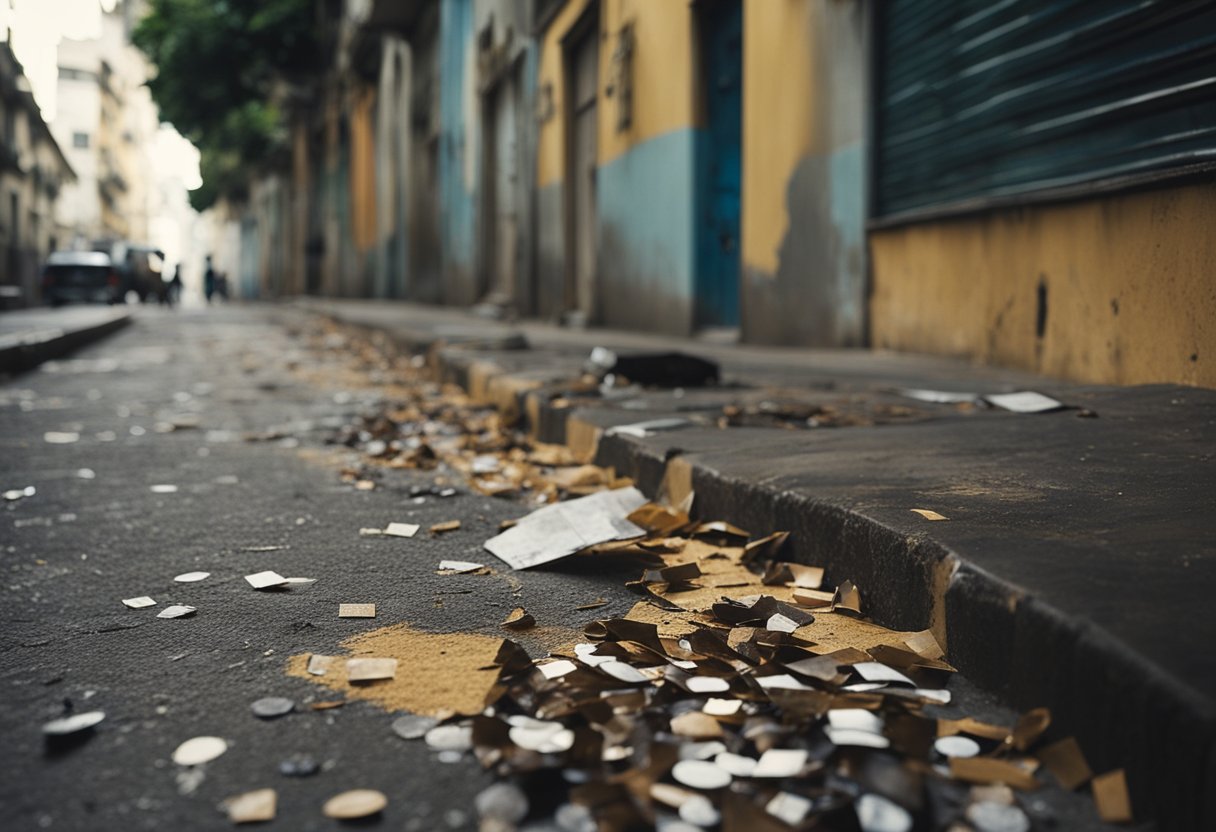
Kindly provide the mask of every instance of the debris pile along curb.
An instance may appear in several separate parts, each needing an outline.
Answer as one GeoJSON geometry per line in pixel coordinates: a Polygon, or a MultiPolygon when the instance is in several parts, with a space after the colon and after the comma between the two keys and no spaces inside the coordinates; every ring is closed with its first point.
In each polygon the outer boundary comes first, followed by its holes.
{"type": "MultiPolygon", "coordinates": [[[[342,325],[384,335],[405,351],[427,351],[429,364],[441,380],[464,388],[474,401],[494,405],[508,419],[521,417],[536,440],[567,446],[590,461],[633,479],[644,494],[655,496],[674,456],[697,495],[698,516],[721,518],[745,527],[790,529],[794,536],[792,559],[824,566],[830,577],[853,576],[870,588],[868,613],[879,623],[897,629],[931,628],[947,648],[951,662],[967,676],[1017,710],[1047,706],[1069,733],[1075,734],[1101,769],[1127,765],[1133,802],[1166,829],[1216,828],[1216,705],[1092,623],[1032,596],[969,561],[925,532],[913,534],[851,506],[730,474],[679,450],[680,439],[607,434],[615,423],[601,411],[552,406],[549,386],[534,373],[512,371],[495,351],[498,346],[474,341],[448,345],[429,333],[379,329],[312,308],[342,325]]],[[[616,413],[621,424],[637,421],[637,414],[616,413]]]]}

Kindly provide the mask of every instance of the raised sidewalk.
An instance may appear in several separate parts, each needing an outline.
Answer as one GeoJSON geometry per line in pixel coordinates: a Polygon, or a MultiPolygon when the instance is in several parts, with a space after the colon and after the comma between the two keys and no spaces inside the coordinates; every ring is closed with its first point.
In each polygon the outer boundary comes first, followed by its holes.
{"type": "Polygon", "coordinates": [[[131,313],[123,307],[93,306],[80,306],[53,310],[41,308],[0,313],[0,376],[13,375],[30,370],[46,361],[58,358],[95,341],[127,325],[131,319],[131,313]]]}
{"type": "Polygon", "coordinates": [[[851,578],[862,591],[865,612],[884,625],[908,629],[933,626],[956,667],[1017,709],[1048,705],[1061,732],[1075,734],[1096,772],[1125,766],[1137,815],[1155,818],[1162,829],[1216,829],[1216,612],[1216,391],[1164,385],[1130,387],[1080,386],[1032,375],[928,357],[876,352],[767,349],[601,330],[569,330],[538,323],[502,324],[453,310],[398,303],[309,299],[296,305],[347,324],[379,331],[410,350],[428,348],[442,374],[505,411],[522,415],[540,440],[568,443],[634,479],[653,497],[666,470],[692,479],[699,514],[757,530],[791,529],[797,559],[826,567],[828,583],[851,578]],[[680,350],[720,361],[724,381],[719,387],[602,398],[572,386],[595,345],[623,352],[680,350]],[[914,400],[896,392],[903,387],[985,394],[1033,389],[1062,401],[1069,409],[1033,414],[914,400]],[[692,424],[640,438],[607,432],[611,427],[672,416],[692,424]],[[823,427],[783,429],[788,421],[804,425],[807,413],[823,427]],[[911,509],[929,509],[949,519],[929,521],[911,509]]]}

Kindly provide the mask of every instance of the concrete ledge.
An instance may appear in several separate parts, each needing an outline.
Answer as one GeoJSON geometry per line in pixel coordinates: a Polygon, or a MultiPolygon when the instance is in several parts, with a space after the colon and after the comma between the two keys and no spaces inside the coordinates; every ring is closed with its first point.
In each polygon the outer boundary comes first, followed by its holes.
{"type": "Polygon", "coordinates": [[[131,313],[124,311],[111,311],[106,315],[100,316],[98,321],[75,326],[38,328],[0,335],[0,375],[16,375],[33,369],[47,361],[59,358],[94,342],[128,325],[131,320],[131,313]]]}

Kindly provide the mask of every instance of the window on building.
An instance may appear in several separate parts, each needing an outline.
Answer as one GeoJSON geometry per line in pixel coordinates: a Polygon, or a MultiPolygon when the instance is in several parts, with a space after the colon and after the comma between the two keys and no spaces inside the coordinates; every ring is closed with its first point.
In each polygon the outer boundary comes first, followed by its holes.
{"type": "Polygon", "coordinates": [[[73,147],[84,149],[89,147],[90,139],[89,134],[82,132],[73,132],[73,147]]]}

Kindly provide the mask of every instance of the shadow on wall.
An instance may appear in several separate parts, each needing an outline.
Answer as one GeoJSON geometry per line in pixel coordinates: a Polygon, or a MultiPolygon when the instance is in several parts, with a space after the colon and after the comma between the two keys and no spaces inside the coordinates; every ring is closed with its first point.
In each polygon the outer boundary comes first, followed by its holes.
{"type": "Polygon", "coordinates": [[[744,264],[741,314],[744,340],[751,343],[825,347],[859,347],[865,345],[865,245],[861,182],[862,150],[856,143],[827,156],[806,156],[799,162],[786,190],[786,205],[789,222],[778,253],[778,266],[775,274],[744,264]]]}

